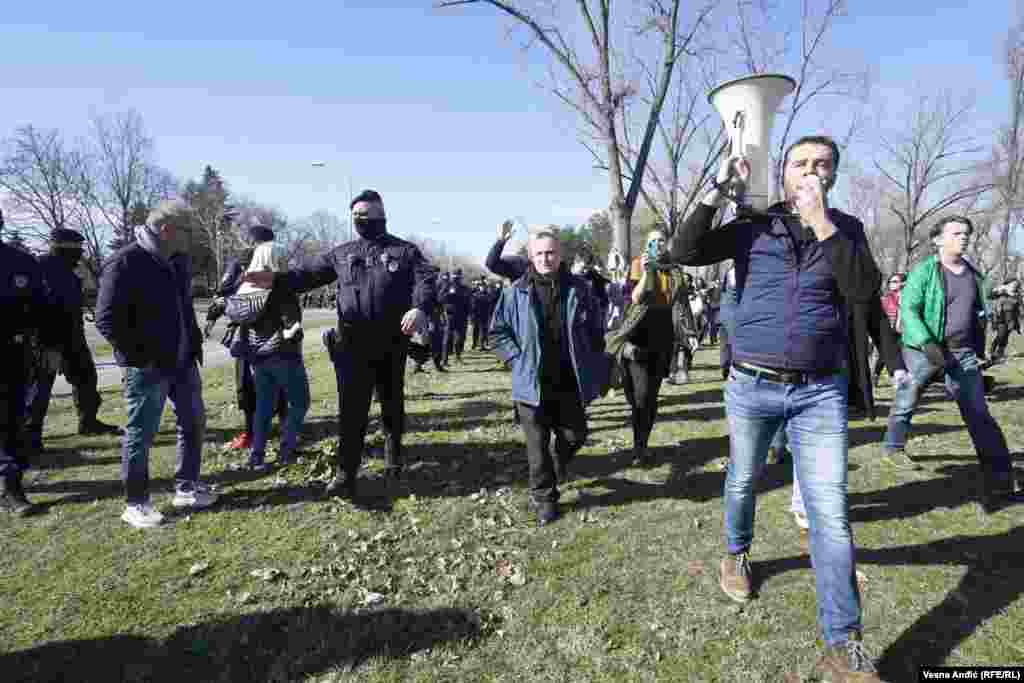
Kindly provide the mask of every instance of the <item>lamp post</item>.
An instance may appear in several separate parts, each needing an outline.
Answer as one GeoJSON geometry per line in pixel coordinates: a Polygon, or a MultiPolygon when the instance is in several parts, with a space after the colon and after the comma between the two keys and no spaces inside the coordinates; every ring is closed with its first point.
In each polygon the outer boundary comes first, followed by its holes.
{"type": "MultiPolygon", "coordinates": [[[[346,212],[346,221],[348,237],[349,242],[353,239],[353,227],[350,212],[346,212]]],[[[327,162],[323,161],[312,161],[311,166],[315,168],[327,168],[327,162]]],[[[352,190],[352,178],[349,174],[347,178],[349,197],[354,196],[352,190]]]]}

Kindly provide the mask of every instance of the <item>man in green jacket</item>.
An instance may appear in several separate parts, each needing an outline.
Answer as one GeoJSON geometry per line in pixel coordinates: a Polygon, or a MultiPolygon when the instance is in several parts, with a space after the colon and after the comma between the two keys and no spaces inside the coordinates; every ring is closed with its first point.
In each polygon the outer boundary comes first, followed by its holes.
{"type": "Polygon", "coordinates": [[[984,339],[985,303],[988,298],[984,278],[963,257],[973,231],[970,219],[956,216],[939,221],[932,229],[930,235],[938,253],[925,259],[910,274],[901,294],[900,309],[904,361],[912,380],[896,389],[883,445],[891,461],[917,467],[904,453],[912,416],[922,390],[932,375],[944,371],[946,387],[957,403],[975,448],[983,474],[982,504],[987,511],[1016,494],[1016,484],[1006,440],[1003,433],[988,410],[979,359],[984,358],[984,339]]]}

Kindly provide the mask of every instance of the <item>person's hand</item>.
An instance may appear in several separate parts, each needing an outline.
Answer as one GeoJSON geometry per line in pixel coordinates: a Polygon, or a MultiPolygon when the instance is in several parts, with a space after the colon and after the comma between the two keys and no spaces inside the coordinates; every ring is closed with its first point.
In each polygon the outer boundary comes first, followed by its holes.
{"type": "Polygon", "coordinates": [[[497,229],[497,236],[499,240],[506,241],[510,238],[514,231],[514,221],[510,219],[503,222],[497,229]]]}
{"type": "Polygon", "coordinates": [[[906,370],[896,370],[891,377],[896,388],[902,388],[909,384],[911,380],[911,374],[906,370]]]}
{"type": "Polygon", "coordinates": [[[250,283],[258,287],[269,289],[273,287],[275,273],[268,271],[260,271],[256,272],[246,272],[242,277],[242,281],[250,283]]]}
{"type": "Polygon", "coordinates": [[[827,221],[827,203],[825,195],[824,180],[812,173],[803,177],[799,182],[796,189],[795,206],[803,224],[813,227],[827,221]]]}
{"type": "Polygon", "coordinates": [[[410,336],[419,330],[423,329],[427,322],[427,318],[424,312],[416,307],[406,312],[403,317],[401,324],[401,329],[403,333],[410,336]]]}
{"type": "Polygon", "coordinates": [[[59,350],[51,349],[46,349],[41,353],[40,362],[41,367],[48,373],[57,373],[60,369],[62,361],[62,355],[59,350]]]}

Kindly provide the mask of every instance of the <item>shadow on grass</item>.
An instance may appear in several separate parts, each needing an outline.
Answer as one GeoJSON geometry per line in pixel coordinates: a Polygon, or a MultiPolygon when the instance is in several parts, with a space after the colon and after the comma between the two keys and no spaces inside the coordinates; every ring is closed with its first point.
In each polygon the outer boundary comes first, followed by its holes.
{"type": "MultiPolygon", "coordinates": [[[[938,604],[921,617],[887,648],[878,661],[878,669],[891,680],[916,680],[920,665],[941,665],[953,650],[987,621],[1019,598],[1024,590],[1018,576],[1024,565],[1024,556],[1020,549],[1024,540],[1024,527],[1017,527],[1006,533],[988,536],[955,536],[925,544],[875,549],[860,548],[856,552],[857,564],[889,566],[922,566],[963,565],[967,570],[957,586],[938,604]]],[[[850,521],[855,523],[900,520],[941,507],[955,508],[972,499],[981,485],[978,467],[956,465],[941,468],[942,478],[911,482],[884,490],[850,495],[850,521]]],[[[808,555],[757,562],[755,573],[759,585],[774,576],[790,571],[811,568],[808,555]]],[[[1003,509],[1015,504],[1007,501],[1003,509]]]]}
{"type": "Polygon", "coordinates": [[[54,642],[0,656],[0,667],[6,681],[41,683],[83,681],[226,681],[235,682],[300,680],[330,671],[351,671],[370,658],[399,658],[449,642],[472,641],[483,635],[478,615],[471,609],[449,608],[426,610],[391,609],[353,612],[319,606],[277,610],[227,617],[177,629],[166,640],[119,634],[105,638],[54,642]]]}

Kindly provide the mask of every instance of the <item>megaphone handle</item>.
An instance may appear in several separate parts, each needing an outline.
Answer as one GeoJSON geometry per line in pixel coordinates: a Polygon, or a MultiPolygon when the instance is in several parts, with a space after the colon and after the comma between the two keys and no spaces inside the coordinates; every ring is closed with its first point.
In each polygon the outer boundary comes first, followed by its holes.
{"type": "Polygon", "coordinates": [[[733,118],[730,134],[731,154],[735,156],[743,155],[744,151],[743,140],[743,134],[745,118],[745,113],[741,110],[737,110],[733,118]]]}

